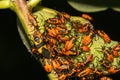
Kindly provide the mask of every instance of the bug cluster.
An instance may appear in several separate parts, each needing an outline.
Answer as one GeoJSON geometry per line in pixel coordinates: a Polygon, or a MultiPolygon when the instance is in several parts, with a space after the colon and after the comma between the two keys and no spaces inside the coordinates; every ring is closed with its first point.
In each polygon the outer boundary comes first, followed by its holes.
{"type": "MultiPolygon", "coordinates": [[[[93,42],[92,42],[94,37],[97,35],[101,37],[106,43],[110,43],[111,41],[110,37],[103,31],[101,30],[96,30],[96,31],[92,28],[90,23],[81,23],[78,21],[71,21],[71,16],[63,12],[61,13],[57,13],[57,14],[54,18],[50,18],[45,21],[45,26],[44,24],[45,29],[44,33],[40,33],[37,29],[33,35],[33,36],[32,40],[34,44],[32,48],[32,51],[35,55],[40,57],[41,59],[42,57],[42,63],[46,72],[50,73],[50,72],[54,71],[54,73],[58,75],[59,79],[60,80],[68,80],[73,78],[73,77],[77,78],[81,80],[90,80],[94,79],[95,75],[99,76],[103,75],[103,71],[98,69],[94,67],[94,63],[92,67],[89,66],[94,59],[95,58],[94,53],[90,53],[91,49],[90,48],[93,42]],[[75,57],[85,53],[89,53],[84,56],[81,61],[79,61],[75,62],[75,57]]],[[[105,57],[103,60],[99,61],[102,66],[108,70],[108,72],[112,74],[117,72],[120,71],[120,69],[119,68],[111,67],[112,66],[108,64],[111,62],[113,62],[114,58],[119,56],[120,44],[119,44],[114,47],[108,50],[104,49],[106,48],[102,49],[103,54],[104,52],[105,57]],[[105,60],[107,61],[104,61],[105,60]]],[[[83,17],[86,19],[91,20],[93,19],[89,16],[84,14],[83,17]]]]}

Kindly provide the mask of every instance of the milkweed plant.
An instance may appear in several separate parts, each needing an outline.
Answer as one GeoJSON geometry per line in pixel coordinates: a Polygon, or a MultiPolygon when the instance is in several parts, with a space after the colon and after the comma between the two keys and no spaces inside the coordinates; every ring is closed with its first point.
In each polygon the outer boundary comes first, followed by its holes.
{"type": "MultiPolygon", "coordinates": [[[[114,74],[120,71],[120,43],[117,41],[112,40],[107,33],[102,30],[98,30],[94,29],[94,27],[91,22],[92,21],[92,17],[86,14],[82,14],[81,16],[76,16],[68,15],[70,14],[65,12],[61,12],[42,6],[41,5],[41,0],[0,0],[0,9],[10,9],[16,13],[18,18],[17,22],[18,26],[18,30],[22,39],[24,44],[28,50],[31,55],[36,59],[37,62],[38,60],[46,72],[50,80],[92,80],[96,79],[103,80],[113,80],[110,78],[104,76],[107,76],[111,74],[114,74]]],[[[111,3],[112,4],[106,5],[108,6],[102,5],[98,5],[101,6],[105,6],[103,7],[97,7],[99,8],[90,7],[89,11],[88,12],[92,12],[104,10],[108,7],[110,6],[111,7],[115,10],[119,11],[118,5],[116,6],[111,3]]],[[[81,2],[78,0],[68,0],[68,3],[72,5],[77,10],[85,12],[86,8],[86,4],[82,4],[83,7],[79,8],[75,6],[81,5],[77,2],[81,2]]]]}

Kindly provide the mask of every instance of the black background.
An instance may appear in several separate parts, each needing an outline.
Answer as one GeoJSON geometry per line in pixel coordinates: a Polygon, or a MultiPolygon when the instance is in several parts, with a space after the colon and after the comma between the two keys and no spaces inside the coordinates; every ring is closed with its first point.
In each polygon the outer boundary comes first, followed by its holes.
{"type": "MultiPolygon", "coordinates": [[[[4,10],[0,10],[0,73],[3,75],[0,75],[1,79],[0,80],[5,80],[9,79],[16,80],[46,80],[42,78],[46,77],[42,68],[40,64],[29,54],[27,50],[23,44],[18,32],[17,29],[16,19],[17,17],[15,13],[8,9],[4,10]]],[[[107,9],[109,10],[93,13],[86,13],[89,14],[94,20],[92,21],[92,25],[93,23],[95,29],[101,29],[105,31],[111,38],[113,40],[119,41],[120,43],[120,28],[119,30],[120,24],[120,12],[113,11],[112,9],[107,9]]],[[[71,15],[79,16],[84,12],[79,12],[74,9],[70,6],[69,5],[65,0],[44,0],[41,4],[47,7],[55,9],[59,11],[66,12],[71,15]]],[[[120,73],[113,75],[109,76],[114,78],[114,80],[115,80],[119,78],[120,80],[119,74],[120,73]]]]}

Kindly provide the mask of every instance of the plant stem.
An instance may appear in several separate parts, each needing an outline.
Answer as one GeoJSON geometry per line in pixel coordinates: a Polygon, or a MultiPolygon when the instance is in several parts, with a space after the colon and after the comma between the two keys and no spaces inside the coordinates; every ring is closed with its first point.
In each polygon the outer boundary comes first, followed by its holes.
{"type": "Polygon", "coordinates": [[[9,0],[1,0],[3,1],[0,0],[0,9],[5,9],[10,8],[11,4],[11,1],[9,0]]]}
{"type": "Polygon", "coordinates": [[[40,1],[41,3],[41,0],[29,0],[28,2],[28,6],[31,8],[35,7],[40,1]]]}

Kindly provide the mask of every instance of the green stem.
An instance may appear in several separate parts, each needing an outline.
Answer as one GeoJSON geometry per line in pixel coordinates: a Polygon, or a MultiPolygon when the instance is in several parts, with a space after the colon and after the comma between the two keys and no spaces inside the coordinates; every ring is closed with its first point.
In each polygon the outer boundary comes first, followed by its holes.
{"type": "Polygon", "coordinates": [[[11,1],[9,0],[0,0],[0,9],[5,9],[10,8],[11,4],[11,1]]]}
{"type": "Polygon", "coordinates": [[[41,3],[41,0],[29,0],[28,2],[28,6],[31,8],[35,7],[40,1],[41,3]]]}

